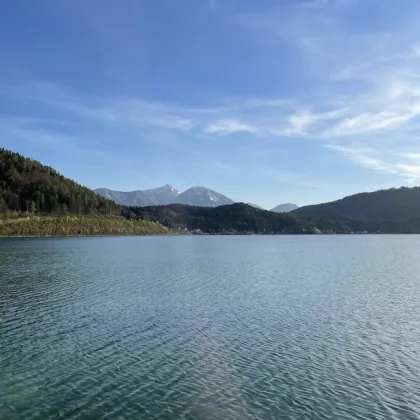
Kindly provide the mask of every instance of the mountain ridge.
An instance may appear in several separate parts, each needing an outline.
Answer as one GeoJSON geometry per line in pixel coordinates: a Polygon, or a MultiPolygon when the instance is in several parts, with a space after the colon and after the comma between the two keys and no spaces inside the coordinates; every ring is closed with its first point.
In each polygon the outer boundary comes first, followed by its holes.
{"type": "Polygon", "coordinates": [[[157,205],[182,204],[206,207],[215,207],[221,205],[232,204],[235,202],[228,197],[209,188],[198,186],[191,187],[182,192],[178,190],[170,184],[165,184],[164,186],[145,190],[127,191],[127,192],[112,190],[105,188],[98,188],[93,191],[116,202],[117,204],[129,206],[138,206],[143,207],[157,205]]]}
{"type": "Polygon", "coordinates": [[[127,192],[107,189],[108,188],[100,188],[93,190],[98,194],[105,198],[113,201],[119,205],[134,206],[138,205],[141,206],[145,206],[150,205],[149,199],[144,193],[144,191],[140,190],[131,191],[127,192]]]}
{"type": "Polygon", "coordinates": [[[302,218],[291,215],[271,212],[267,210],[261,210],[244,203],[236,203],[214,207],[191,206],[182,204],[173,204],[161,206],[138,207],[125,209],[134,216],[146,221],[155,221],[175,232],[191,231],[197,233],[220,234],[307,234],[320,233],[314,221],[308,218],[302,218]]]}
{"type": "Polygon", "coordinates": [[[288,213],[295,210],[299,208],[300,207],[295,204],[291,203],[285,203],[276,206],[269,211],[280,213],[288,213]]]}
{"type": "Polygon", "coordinates": [[[208,188],[200,186],[196,186],[190,188],[183,192],[177,197],[176,202],[179,204],[183,204],[195,206],[206,207],[216,207],[222,205],[234,204],[234,201],[222,194],[208,188]]]}
{"type": "MultiPolygon", "coordinates": [[[[169,184],[162,185],[164,186],[144,190],[126,191],[118,191],[105,188],[97,188],[94,191],[103,196],[116,202],[117,204],[129,206],[142,206],[140,207],[150,206],[176,204],[182,204],[205,207],[216,207],[220,205],[234,204],[236,202],[225,195],[203,186],[193,186],[182,192],[169,184]]],[[[285,203],[272,208],[270,211],[281,213],[286,213],[294,210],[298,208],[297,204],[285,203]]],[[[254,203],[246,203],[251,206],[259,209],[266,210],[261,206],[254,203]]]]}
{"type": "MultiPolygon", "coordinates": [[[[277,214],[271,211],[258,209],[243,203],[233,203],[227,197],[203,187],[194,187],[186,191],[200,198],[198,206],[175,204],[143,207],[135,206],[120,206],[66,177],[50,167],[16,153],[0,148],[0,211],[4,234],[42,235],[53,234],[131,234],[164,232],[158,225],[130,224],[117,222],[122,216],[127,220],[134,223],[145,221],[158,222],[170,229],[174,227],[183,232],[199,229],[203,232],[216,234],[227,233],[331,233],[420,233],[420,187],[404,187],[357,194],[327,203],[303,207],[286,214],[277,214]],[[76,215],[81,217],[74,224],[70,220],[76,215]],[[214,206],[226,199],[228,204],[214,206]],[[19,219],[16,224],[12,219],[19,219]]],[[[151,190],[158,196],[160,192],[167,192],[171,195],[178,195],[177,190],[168,184],[162,188],[151,190]]],[[[141,197],[141,191],[133,192],[141,197]]],[[[191,200],[186,193],[186,201],[191,200]]]]}
{"type": "MultiPolygon", "coordinates": [[[[366,224],[374,222],[379,226],[389,223],[404,226],[404,231],[410,232],[413,227],[418,225],[420,218],[420,187],[401,187],[399,188],[384,189],[372,192],[366,192],[354,194],[335,201],[313,205],[305,206],[295,210],[291,214],[298,216],[303,216],[327,219],[338,219],[336,218],[357,220],[366,224]]],[[[377,230],[384,230],[383,228],[377,230]]]]}
{"type": "Polygon", "coordinates": [[[255,208],[262,210],[266,210],[266,209],[259,205],[254,203],[248,202],[249,203],[245,203],[248,205],[255,208]]]}
{"type": "Polygon", "coordinates": [[[175,201],[181,192],[169,184],[166,184],[161,187],[154,188],[145,190],[142,192],[146,195],[150,205],[169,204],[175,201]]]}

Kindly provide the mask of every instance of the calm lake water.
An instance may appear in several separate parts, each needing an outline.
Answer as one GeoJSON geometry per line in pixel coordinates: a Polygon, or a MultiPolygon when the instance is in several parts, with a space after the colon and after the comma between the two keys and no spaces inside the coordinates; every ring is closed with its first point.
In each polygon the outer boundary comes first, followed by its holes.
{"type": "Polygon", "coordinates": [[[76,238],[68,239],[0,239],[0,419],[224,419],[420,419],[420,236],[208,236],[202,237],[76,238]]]}

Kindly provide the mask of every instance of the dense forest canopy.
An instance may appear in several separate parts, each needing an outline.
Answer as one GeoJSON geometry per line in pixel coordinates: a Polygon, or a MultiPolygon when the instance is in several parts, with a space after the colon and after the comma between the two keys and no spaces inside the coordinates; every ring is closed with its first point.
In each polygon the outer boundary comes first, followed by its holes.
{"type": "Polygon", "coordinates": [[[285,214],[281,214],[255,208],[249,205],[242,203],[236,203],[231,205],[227,205],[210,208],[177,204],[162,206],[138,207],[123,208],[123,214],[127,217],[132,218],[136,217],[145,220],[156,221],[173,230],[181,230],[186,229],[190,231],[199,230],[206,233],[263,233],[267,234],[284,233],[313,233],[315,228],[315,223],[311,220],[285,214]]]}
{"type": "Polygon", "coordinates": [[[156,221],[173,230],[200,230],[206,233],[261,233],[265,234],[290,233],[313,233],[319,230],[325,233],[420,233],[420,205],[417,201],[420,196],[420,188],[401,188],[362,194],[324,205],[306,207],[290,213],[278,213],[257,209],[244,203],[208,208],[190,206],[175,204],[164,206],[138,207],[121,208],[125,217],[156,221]],[[331,203],[331,212],[327,211],[331,203]],[[334,208],[337,204],[341,208],[334,208]],[[377,203],[374,198],[379,198],[377,203]]]}
{"type": "Polygon", "coordinates": [[[38,213],[91,214],[120,215],[120,207],[113,202],[102,197],[90,190],[61,175],[57,171],[34,160],[26,158],[19,154],[0,148],[0,212],[13,211],[38,213]]]}
{"type": "Polygon", "coordinates": [[[420,214],[420,187],[415,187],[411,188],[405,187],[394,188],[367,193],[361,193],[345,197],[339,200],[327,203],[302,207],[293,211],[293,214],[300,215],[306,215],[319,218],[344,217],[357,220],[370,221],[391,221],[400,223],[419,218],[420,214]]]}

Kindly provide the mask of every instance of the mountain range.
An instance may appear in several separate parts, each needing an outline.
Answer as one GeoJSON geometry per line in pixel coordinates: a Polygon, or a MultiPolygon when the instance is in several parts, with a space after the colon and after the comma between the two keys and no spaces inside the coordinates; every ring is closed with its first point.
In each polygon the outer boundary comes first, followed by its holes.
{"type": "Polygon", "coordinates": [[[140,197],[144,204],[174,198],[187,204],[118,206],[114,201],[105,199],[89,189],[63,176],[52,168],[13,152],[0,148],[0,211],[3,234],[35,235],[56,234],[122,234],[166,232],[156,222],[171,230],[182,231],[200,230],[205,233],[320,233],[351,233],[355,232],[372,233],[420,233],[420,187],[402,187],[352,195],[332,202],[298,208],[287,214],[280,214],[243,203],[233,203],[229,198],[203,187],[195,187],[181,193],[169,185],[157,189],[127,193],[108,190],[101,190],[108,198],[126,199],[137,204],[140,197]],[[3,221],[10,218],[11,222],[6,226],[3,221]],[[79,216],[71,227],[73,216],[79,216]],[[20,218],[19,224],[14,222],[14,218],[20,218]],[[30,218],[35,215],[39,223],[30,218]],[[146,224],[134,225],[142,220],[146,224]],[[225,200],[227,205],[217,205],[225,200]],[[121,222],[122,218],[130,223],[121,222]],[[52,226],[46,227],[47,221],[52,226]]]}
{"type": "Polygon", "coordinates": [[[284,203],[286,204],[281,204],[271,209],[271,211],[279,213],[287,213],[295,210],[299,208],[300,207],[295,204],[289,203],[284,203]]]}
{"type": "MultiPolygon", "coordinates": [[[[191,187],[182,193],[171,185],[167,184],[154,189],[130,191],[126,192],[120,191],[116,191],[104,188],[99,188],[95,190],[96,193],[121,205],[139,207],[164,205],[173,204],[181,204],[204,207],[217,207],[223,205],[235,204],[235,201],[222,194],[211,189],[199,186],[191,187]]],[[[276,206],[271,211],[279,213],[286,213],[299,208],[294,204],[289,203],[276,206]]],[[[263,210],[262,206],[252,203],[247,204],[251,206],[263,210]]]]}
{"type": "Polygon", "coordinates": [[[181,193],[179,191],[170,185],[167,184],[158,188],[146,190],[139,190],[126,192],[120,191],[116,191],[104,188],[100,188],[95,190],[96,193],[121,205],[132,206],[139,206],[162,205],[173,203],[181,193]]]}
{"type": "Polygon", "coordinates": [[[314,233],[316,225],[308,219],[258,209],[242,203],[234,203],[228,198],[214,191],[201,187],[193,187],[182,193],[168,185],[156,189],[144,191],[135,191],[128,194],[107,190],[101,190],[106,198],[62,175],[52,168],[8,150],[0,148],[0,236],[91,235],[127,235],[166,234],[171,232],[221,233],[314,233]],[[125,199],[127,203],[142,203],[159,202],[175,199],[188,204],[177,204],[146,206],[122,206],[107,198],[125,199]],[[198,202],[201,206],[191,205],[198,202]],[[222,206],[215,203],[227,203],[222,206]]]}

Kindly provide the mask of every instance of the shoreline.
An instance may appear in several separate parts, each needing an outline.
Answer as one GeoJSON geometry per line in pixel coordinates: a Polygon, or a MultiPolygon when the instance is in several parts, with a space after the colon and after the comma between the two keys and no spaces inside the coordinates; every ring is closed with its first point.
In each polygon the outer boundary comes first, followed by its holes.
{"type": "Polygon", "coordinates": [[[189,236],[199,237],[208,236],[312,236],[365,236],[398,235],[420,235],[420,233],[326,233],[322,234],[304,233],[273,233],[269,234],[261,233],[205,233],[200,234],[186,233],[175,233],[149,234],[133,235],[129,234],[125,235],[112,235],[108,234],[100,235],[0,235],[0,239],[25,239],[56,238],[105,238],[128,237],[175,237],[180,236],[184,237],[189,236]]]}
{"type": "Polygon", "coordinates": [[[172,236],[170,235],[49,235],[27,236],[1,236],[0,234],[0,239],[5,239],[10,238],[23,239],[28,238],[26,239],[34,238],[32,239],[41,238],[90,238],[88,237],[96,238],[119,237],[139,237],[162,236],[172,236]]]}

